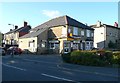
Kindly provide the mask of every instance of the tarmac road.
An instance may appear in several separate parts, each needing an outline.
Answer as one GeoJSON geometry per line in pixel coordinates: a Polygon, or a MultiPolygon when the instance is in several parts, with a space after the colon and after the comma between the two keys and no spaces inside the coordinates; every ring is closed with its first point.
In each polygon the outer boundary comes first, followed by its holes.
{"type": "Polygon", "coordinates": [[[109,83],[112,82],[117,82],[120,77],[119,78],[118,72],[119,72],[117,68],[111,68],[97,67],[87,66],[77,65],[65,63],[63,63],[61,58],[60,55],[31,55],[23,54],[20,56],[14,56],[14,58],[13,58],[9,55],[3,56],[2,59],[2,81],[36,81],[60,81],[77,82],[81,83],[88,82],[94,82],[98,81],[103,82],[108,81],[109,83]]]}

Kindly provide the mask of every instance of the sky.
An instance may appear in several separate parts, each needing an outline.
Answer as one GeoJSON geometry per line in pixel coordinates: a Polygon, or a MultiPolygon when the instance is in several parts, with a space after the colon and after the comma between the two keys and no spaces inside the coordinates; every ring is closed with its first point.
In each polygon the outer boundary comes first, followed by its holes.
{"type": "Polygon", "coordinates": [[[105,24],[114,25],[114,22],[118,22],[118,2],[1,2],[0,5],[0,24],[0,30],[2,33],[6,33],[7,32],[11,29],[13,29],[13,26],[11,25],[7,25],[10,24],[17,25],[18,27],[22,27],[24,21],[27,21],[30,26],[31,24],[32,28],[33,28],[53,18],[60,16],[67,15],[75,19],[80,22],[84,23],[85,24],[91,25],[96,24],[96,23],[98,20],[105,24]]]}

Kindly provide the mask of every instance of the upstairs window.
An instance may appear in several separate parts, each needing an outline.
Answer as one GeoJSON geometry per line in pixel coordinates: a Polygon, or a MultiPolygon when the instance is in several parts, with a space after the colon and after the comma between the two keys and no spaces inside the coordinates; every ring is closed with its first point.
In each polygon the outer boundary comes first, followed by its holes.
{"type": "Polygon", "coordinates": [[[78,28],[77,27],[73,27],[73,35],[78,35],[78,28]]]}
{"type": "Polygon", "coordinates": [[[112,36],[112,33],[110,33],[110,36],[112,36]]]}
{"type": "Polygon", "coordinates": [[[90,37],[90,30],[87,30],[86,33],[87,37],[90,37]]]}
{"type": "Polygon", "coordinates": [[[94,35],[93,31],[91,34],[91,37],[95,36],[94,35]]]}
{"type": "Polygon", "coordinates": [[[81,31],[81,36],[84,36],[84,30],[81,31]]]}

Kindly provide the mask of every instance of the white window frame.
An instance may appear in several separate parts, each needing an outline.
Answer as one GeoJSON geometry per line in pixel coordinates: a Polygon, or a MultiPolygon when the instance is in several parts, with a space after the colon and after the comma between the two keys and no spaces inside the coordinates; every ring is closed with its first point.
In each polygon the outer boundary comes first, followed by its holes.
{"type": "Polygon", "coordinates": [[[91,30],[90,32],[90,30],[86,30],[86,36],[89,37],[90,37],[91,30]]]}
{"type": "Polygon", "coordinates": [[[91,37],[95,36],[94,35],[93,31],[91,34],[91,37]]]}
{"type": "Polygon", "coordinates": [[[81,30],[81,36],[84,36],[84,30],[81,30]]]}

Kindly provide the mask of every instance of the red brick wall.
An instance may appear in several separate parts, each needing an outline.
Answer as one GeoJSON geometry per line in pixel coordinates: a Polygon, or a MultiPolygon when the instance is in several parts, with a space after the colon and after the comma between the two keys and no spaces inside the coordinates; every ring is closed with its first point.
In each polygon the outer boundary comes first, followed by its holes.
{"type": "Polygon", "coordinates": [[[28,33],[29,32],[19,32],[19,37],[20,37],[28,33]]]}

